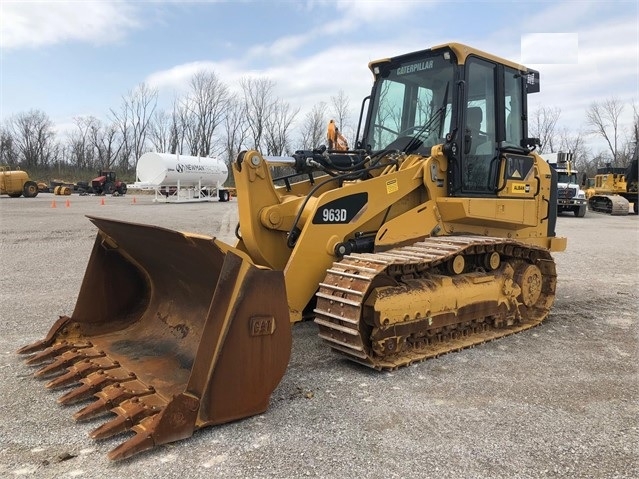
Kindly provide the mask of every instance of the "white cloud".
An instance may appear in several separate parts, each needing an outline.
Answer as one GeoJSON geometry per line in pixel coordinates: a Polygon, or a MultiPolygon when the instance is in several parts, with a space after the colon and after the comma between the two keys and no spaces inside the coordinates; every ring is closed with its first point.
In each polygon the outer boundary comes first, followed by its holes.
{"type": "Polygon", "coordinates": [[[539,101],[547,106],[560,107],[562,112],[559,124],[575,131],[585,126],[585,114],[592,103],[615,97],[627,105],[621,117],[621,125],[632,125],[632,104],[639,102],[639,84],[636,77],[639,72],[639,43],[628,39],[637,39],[638,31],[636,19],[628,17],[612,20],[595,22],[586,32],[579,35],[579,59],[578,64],[528,65],[541,71],[541,94],[538,99],[536,94],[530,99],[535,102],[539,101]]]}
{"type": "Polygon", "coordinates": [[[275,81],[279,95],[294,107],[303,106],[308,110],[319,101],[330,102],[330,96],[337,95],[340,89],[352,98],[358,109],[362,97],[368,94],[373,79],[367,68],[368,61],[387,56],[390,52],[405,53],[400,44],[393,49],[393,41],[369,38],[362,44],[341,44],[339,35],[350,30],[354,31],[368,23],[386,24],[389,20],[399,20],[412,14],[415,6],[410,1],[394,2],[371,0],[342,0],[334,1],[318,0],[295,6],[306,9],[311,15],[314,8],[330,6],[334,12],[331,21],[321,24],[302,33],[281,36],[272,42],[257,44],[247,50],[243,57],[221,62],[199,61],[177,65],[169,69],[152,73],[144,80],[151,86],[164,90],[185,91],[188,87],[188,82],[194,73],[200,70],[212,70],[233,90],[239,90],[239,79],[247,77],[264,77],[275,81]],[[325,39],[315,54],[301,53],[301,49],[308,45],[316,45],[318,39],[325,39]],[[256,70],[254,66],[256,59],[271,65],[256,70]]]}
{"type": "Polygon", "coordinates": [[[275,58],[293,54],[302,47],[310,42],[312,38],[312,34],[286,36],[275,41],[270,44],[259,44],[250,48],[247,53],[248,57],[256,59],[268,57],[275,58]]]}
{"type": "MultiPolygon", "coordinates": [[[[330,49],[333,42],[340,42],[341,36],[351,33],[355,33],[367,25],[376,25],[387,32],[389,25],[393,28],[401,28],[403,19],[408,19],[415,14],[415,7],[418,3],[422,14],[424,7],[431,8],[441,2],[432,0],[426,2],[417,0],[391,1],[385,0],[325,0],[323,1],[311,1],[305,6],[311,15],[316,5],[324,11],[327,7],[332,9],[333,13],[327,21],[301,34],[291,35],[281,37],[269,44],[259,44],[248,50],[251,58],[262,58],[266,56],[279,59],[284,56],[293,55],[305,46],[323,41],[330,49]]],[[[374,42],[374,37],[368,40],[374,42]]]]}
{"type": "Polygon", "coordinates": [[[143,81],[152,88],[157,88],[160,92],[160,96],[166,93],[170,94],[179,94],[185,92],[189,89],[189,82],[196,73],[201,71],[214,72],[219,78],[219,79],[230,87],[232,91],[236,91],[239,86],[239,80],[244,77],[251,76],[267,76],[267,73],[259,71],[251,71],[243,68],[235,60],[223,62],[203,61],[197,61],[176,65],[171,68],[151,73],[143,81]]]}
{"type": "Polygon", "coordinates": [[[100,1],[94,0],[66,2],[40,1],[17,1],[9,0],[2,2],[0,9],[0,48],[8,50],[13,49],[37,47],[71,41],[91,42],[101,44],[120,40],[128,31],[140,26],[134,17],[135,9],[127,3],[104,0],[100,1]]]}
{"type": "Polygon", "coordinates": [[[216,71],[216,63],[208,61],[196,61],[178,65],[166,70],[155,72],[148,76],[145,81],[150,87],[162,90],[185,90],[189,81],[197,71],[216,71]]]}
{"type": "MultiPolygon", "coordinates": [[[[336,10],[342,13],[343,19],[350,19],[354,23],[364,22],[368,23],[386,22],[396,20],[411,15],[415,10],[416,3],[421,7],[428,6],[435,7],[442,2],[432,0],[428,1],[410,0],[393,1],[383,0],[337,0],[336,5],[336,10]]],[[[386,23],[381,24],[388,26],[386,23]]]]}

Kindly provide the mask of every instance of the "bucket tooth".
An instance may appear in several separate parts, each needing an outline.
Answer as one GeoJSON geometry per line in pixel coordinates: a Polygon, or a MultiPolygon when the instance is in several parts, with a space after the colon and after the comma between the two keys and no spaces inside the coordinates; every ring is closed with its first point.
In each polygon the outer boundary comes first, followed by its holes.
{"type": "Polygon", "coordinates": [[[41,351],[48,347],[48,341],[44,340],[39,340],[35,342],[24,346],[17,350],[17,354],[31,354],[37,351],[41,351]]]}
{"type": "Polygon", "coordinates": [[[45,385],[46,388],[51,389],[60,388],[78,382],[92,373],[101,370],[107,370],[115,368],[119,366],[119,363],[115,362],[110,362],[110,364],[102,364],[97,361],[86,359],[67,368],[67,373],[57,377],[45,385]]]}
{"type": "Polygon", "coordinates": [[[69,404],[81,401],[90,398],[99,391],[111,385],[111,384],[134,380],[135,375],[120,368],[109,371],[100,370],[93,373],[81,380],[81,385],[65,394],[58,399],[58,404],[69,404]]]}
{"type": "Polygon", "coordinates": [[[48,382],[45,386],[48,389],[57,389],[71,384],[78,381],[78,379],[87,375],[96,370],[97,366],[87,359],[85,359],[67,368],[67,372],[48,382]],[[84,375],[84,371],[88,371],[84,375]]]}
{"type": "MultiPolygon", "coordinates": [[[[24,346],[17,350],[17,354],[30,354],[37,351],[41,351],[51,346],[55,340],[57,334],[71,322],[71,318],[67,316],[60,316],[54,324],[45,338],[37,341],[28,345],[24,346]]],[[[66,341],[62,339],[61,343],[66,343],[66,341]]]]}
{"type": "Polygon", "coordinates": [[[200,402],[198,398],[187,393],[183,393],[175,396],[167,403],[157,395],[152,395],[144,399],[148,406],[155,406],[152,414],[142,419],[130,428],[135,435],[110,452],[108,457],[113,460],[124,459],[143,451],[163,444],[190,437],[195,429],[200,402]]]}
{"type": "Polygon", "coordinates": [[[102,439],[110,437],[126,431],[134,426],[144,418],[158,412],[156,408],[147,406],[143,401],[136,397],[122,403],[111,411],[117,415],[117,417],[97,428],[90,433],[90,437],[94,439],[102,439]]]}
{"type": "Polygon", "coordinates": [[[51,359],[56,356],[76,347],[73,344],[66,341],[62,341],[39,352],[35,354],[24,362],[28,365],[36,365],[51,359]]]}
{"type": "Polygon", "coordinates": [[[133,428],[136,433],[133,437],[122,443],[108,453],[108,458],[112,460],[118,460],[125,459],[143,451],[151,449],[156,446],[152,433],[155,429],[161,416],[160,414],[156,414],[143,420],[140,425],[133,428]]]}
{"type": "Polygon", "coordinates": [[[118,406],[123,402],[130,399],[154,393],[155,389],[152,387],[144,387],[137,389],[126,387],[120,383],[116,383],[109,386],[94,395],[98,399],[89,405],[79,411],[73,416],[76,421],[82,421],[110,411],[118,406]]]}
{"type": "Polygon", "coordinates": [[[105,353],[102,351],[97,351],[92,348],[83,348],[79,349],[74,347],[73,349],[66,351],[60,355],[51,363],[43,367],[34,373],[34,377],[41,377],[51,375],[75,363],[85,359],[104,357],[105,353]]]}

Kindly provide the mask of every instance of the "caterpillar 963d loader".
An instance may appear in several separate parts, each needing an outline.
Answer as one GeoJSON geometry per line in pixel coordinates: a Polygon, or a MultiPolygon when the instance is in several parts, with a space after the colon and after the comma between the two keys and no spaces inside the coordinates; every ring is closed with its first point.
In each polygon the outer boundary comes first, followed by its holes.
{"type": "Polygon", "coordinates": [[[298,151],[290,157],[267,157],[254,150],[241,153],[233,165],[239,213],[234,247],[210,237],[92,216],[98,232],[73,315],[61,317],[43,340],[21,349],[30,364],[45,363],[34,375],[49,378],[48,388],[77,385],[58,399],[65,404],[94,399],[74,416],[79,420],[110,412],[112,418],[91,434],[95,439],[127,431],[135,433],[108,455],[117,460],[164,443],[189,437],[195,429],[248,417],[266,411],[271,394],[285,373],[291,349],[291,324],[313,315],[321,338],[330,347],[354,361],[379,370],[393,369],[533,327],[546,318],[555,298],[556,270],[550,252],[565,250],[566,238],[556,237],[556,174],[534,150],[535,140],[527,137],[527,94],[539,90],[538,72],[454,42],[369,64],[375,83],[363,103],[357,142],[351,150],[298,151]],[[292,166],[296,174],[274,179],[271,166],[292,166]]]}

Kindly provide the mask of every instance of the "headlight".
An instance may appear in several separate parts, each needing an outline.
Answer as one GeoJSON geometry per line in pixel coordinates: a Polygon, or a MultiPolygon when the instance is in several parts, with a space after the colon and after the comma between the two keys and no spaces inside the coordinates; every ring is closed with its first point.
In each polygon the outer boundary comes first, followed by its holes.
{"type": "Polygon", "coordinates": [[[585,199],[585,192],[581,190],[580,190],[577,195],[577,198],[584,199],[585,199]]]}

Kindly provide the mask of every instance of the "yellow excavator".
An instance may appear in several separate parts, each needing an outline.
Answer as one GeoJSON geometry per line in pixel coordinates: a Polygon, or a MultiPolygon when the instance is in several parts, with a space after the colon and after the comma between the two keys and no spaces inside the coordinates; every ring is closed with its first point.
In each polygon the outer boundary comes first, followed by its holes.
{"type": "Polygon", "coordinates": [[[595,178],[588,179],[589,184],[586,190],[586,196],[588,200],[588,206],[590,210],[613,215],[627,215],[630,211],[630,204],[633,204],[632,210],[634,214],[639,214],[638,161],[639,147],[635,147],[633,158],[627,168],[615,168],[609,164],[602,168],[598,168],[595,178]]]}
{"type": "Polygon", "coordinates": [[[531,328],[546,318],[555,299],[556,267],[550,252],[565,250],[567,239],[556,236],[557,173],[534,151],[538,140],[527,137],[527,95],[539,90],[539,72],[456,42],[369,63],[374,79],[371,94],[363,100],[355,145],[346,151],[321,148],[273,158],[253,150],[241,152],[232,166],[236,185],[239,220],[234,246],[211,237],[111,219],[89,217],[99,229],[73,314],[59,318],[44,339],[19,349],[50,389],[75,385],[58,399],[63,405],[93,399],[74,415],[79,421],[110,412],[110,419],[90,434],[97,439],[124,432],[135,433],[109,453],[110,459],[122,459],[152,447],[189,437],[199,428],[245,418],[266,411],[271,394],[285,373],[291,352],[291,324],[314,317],[322,342],[347,358],[377,370],[390,370],[531,328]],[[290,174],[274,177],[279,165],[290,174]]]}

